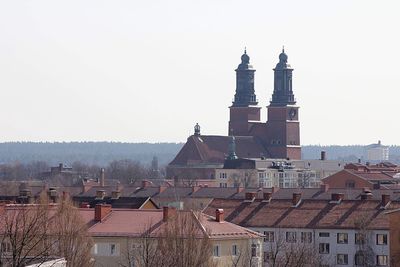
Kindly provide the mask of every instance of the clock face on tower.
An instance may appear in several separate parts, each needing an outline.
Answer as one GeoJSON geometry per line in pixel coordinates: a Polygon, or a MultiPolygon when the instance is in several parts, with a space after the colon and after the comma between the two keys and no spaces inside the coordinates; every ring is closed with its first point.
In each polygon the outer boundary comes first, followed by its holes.
{"type": "Polygon", "coordinates": [[[289,116],[290,120],[293,120],[295,117],[297,113],[296,109],[292,108],[289,110],[289,116]]]}

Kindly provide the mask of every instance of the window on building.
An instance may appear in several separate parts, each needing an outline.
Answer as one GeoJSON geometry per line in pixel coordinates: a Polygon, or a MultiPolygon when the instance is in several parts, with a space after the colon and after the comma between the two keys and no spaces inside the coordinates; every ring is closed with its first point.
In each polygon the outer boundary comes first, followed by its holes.
{"type": "Polygon", "coordinates": [[[219,176],[219,178],[224,179],[228,178],[227,177],[227,173],[220,173],[219,176]]]}
{"type": "Polygon", "coordinates": [[[345,187],[348,188],[355,188],[355,181],[353,180],[347,180],[345,183],[345,187]]]}
{"type": "Polygon", "coordinates": [[[346,233],[337,233],[337,243],[340,244],[347,244],[348,242],[348,234],[346,233]]]}
{"type": "Polygon", "coordinates": [[[379,245],[387,245],[387,234],[377,234],[376,237],[376,244],[379,245]]]}
{"type": "Polygon", "coordinates": [[[274,242],[274,232],[272,231],[264,231],[264,236],[265,234],[264,241],[265,242],[274,242]]]}
{"type": "Polygon", "coordinates": [[[235,244],[233,245],[232,246],[232,256],[237,256],[238,254],[238,248],[236,244],[235,244]]]}
{"type": "Polygon", "coordinates": [[[271,259],[271,255],[272,257],[271,252],[265,251],[264,250],[264,254],[263,259],[265,263],[270,261],[271,259]]]}
{"type": "Polygon", "coordinates": [[[219,245],[214,245],[213,248],[213,256],[216,257],[220,257],[220,249],[219,245]]]}
{"type": "Polygon", "coordinates": [[[11,252],[11,244],[8,242],[2,242],[1,245],[1,252],[6,253],[11,252]]]}
{"type": "Polygon", "coordinates": [[[319,235],[319,237],[328,237],[331,235],[327,232],[320,232],[319,235]]]}
{"type": "Polygon", "coordinates": [[[259,244],[252,244],[251,247],[251,253],[252,257],[259,257],[260,255],[259,256],[260,252],[260,248],[259,244]]]}
{"type": "Polygon", "coordinates": [[[312,243],[312,232],[301,232],[301,243],[312,243]]]}
{"type": "Polygon", "coordinates": [[[227,188],[227,183],[220,183],[220,188],[227,188]]]}
{"type": "Polygon", "coordinates": [[[388,256],[386,255],[378,255],[376,256],[377,258],[377,266],[387,266],[388,264],[388,256]]]}
{"type": "Polygon", "coordinates": [[[360,245],[365,244],[365,235],[362,233],[356,233],[355,236],[355,244],[356,244],[360,245]]]}
{"type": "Polygon", "coordinates": [[[364,266],[365,263],[363,262],[365,262],[364,253],[360,251],[356,253],[355,256],[355,265],[358,266],[364,266]]]}
{"type": "Polygon", "coordinates": [[[291,243],[295,243],[296,241],[296,232],[286,232],[286,242],[291,243]]]}
{"type": "Polygon", "coordinates": [[[329,243],[320,243],[319,246],[319,253],[322,254],[329,254],[330,251],[330,247],[329,243]]]}
{"type": "Polygon", "coordinates": [[[110,255],[113,256],[117,254],[116,248],[116,244],[110,244],[110,255]]]}
{"type": "Polygon", "coordinates": [[[337,258],[337,264],[340,265],[348,265],[348,254],[337,254],[336,260],[337,258]]]}

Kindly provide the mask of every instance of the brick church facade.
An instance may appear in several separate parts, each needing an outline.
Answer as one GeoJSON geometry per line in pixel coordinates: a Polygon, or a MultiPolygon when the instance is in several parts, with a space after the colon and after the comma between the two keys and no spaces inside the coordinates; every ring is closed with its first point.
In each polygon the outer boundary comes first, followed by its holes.
{"type": "Polygon", "coordinates": [[[178,176],[190,174],[199,178],[212,179],[215,168],[221,167],[228,154],[229,144],[233,138],[235,145],[235,152],[238,157],[245,158],[301,159],[300,133],[299,126],[299,108],[296,104],[292,86],[292,75],[293,69],[288,63],[288,57],[283,49],[279,57],[279,61],[274,69],[274,88],[271,101],[267,107],[267,122],[261,121],[261,108],[258,104],[254,86],[255,70],[250,63],[250,58],[245,51],[241,58],[241,62],[236,70],[236,90],[233,103],[230,107],[230,117],[228,127],[228,136],[217,136],[201,135],[200,127],[196,125],[194,135],[190,136],[186,143],[176,157],[167,167],[167,177],[172,178],[178,176]]]}

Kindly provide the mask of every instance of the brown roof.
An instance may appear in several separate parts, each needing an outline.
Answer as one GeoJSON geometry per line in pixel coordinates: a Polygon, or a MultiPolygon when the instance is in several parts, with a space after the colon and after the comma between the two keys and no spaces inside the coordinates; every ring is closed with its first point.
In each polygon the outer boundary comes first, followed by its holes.
{"type": "MultiPolygon", "coordinates": [[[[184,166],[194,164],[218,163],[222,165],[228,152],[228,147],[230,140],[230,136],[210,136],[206,135],[196,136],[192,135],[188,139],[185,145],[184,145],[170,165],[182,165],[184,166]]],[[[248,136],[235,136],[236,150],[237,157],[252,158],[257,158],[268,155],[268,153],[261,143],[256,137],[248,136]]]]}
{"type": "Polygon", "coordinates": [[[303,228],[356,228],[355,225],[360,218],[365,218],[370,222],[369,227],[375,229],[388,229],[389,222],[385,212],[400,208],[400,201],[393,201],[384,209],[381,208],[381,201],[377,200],[344,200],[339,203],[333,203],[329,200],[303,199],[297,207],[294,207],[291,200],[276,199],[272,198],[271,202],[264,202],[261,200],[256,200],[252,202],[246,202],[242,200],[227,199],[214,199],[204,211],[207,214],[212,214],[216,208],[224,208],[226,220],[237,224],[244,227],[262,227],[303,228]]]}

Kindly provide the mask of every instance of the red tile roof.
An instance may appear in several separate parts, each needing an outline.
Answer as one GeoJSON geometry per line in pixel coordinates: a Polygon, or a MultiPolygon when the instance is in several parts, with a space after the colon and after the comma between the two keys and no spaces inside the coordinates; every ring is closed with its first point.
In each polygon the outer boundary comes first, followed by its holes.
{"type": "Polygon", "coordinates": [[[212,214],[215,209],[222,208],[225,212],[226,220],[236,223],[244,227],[271,227],[294,228],[356,228],[355,225],[360,218],[365,218],[370,222],[369,227],[376,229],[388,229],[389,223],[387,216],[384,214],[386,211],[400,208],[400,201],[393,201],[384,209],[381,208],[381,201],[377,200],[343,200],[339,204],[333,203],[329,200],[302,199],[300,203],[297,207],[293,207],[291,199],[276,199],[272,198],[271,202],[264,202],[261,200],[256,200],[251,203],[247,203],[242,200],[230,199],[214,199],[204,211],[207,214],[212,214]]]}

